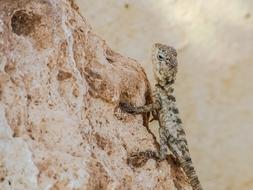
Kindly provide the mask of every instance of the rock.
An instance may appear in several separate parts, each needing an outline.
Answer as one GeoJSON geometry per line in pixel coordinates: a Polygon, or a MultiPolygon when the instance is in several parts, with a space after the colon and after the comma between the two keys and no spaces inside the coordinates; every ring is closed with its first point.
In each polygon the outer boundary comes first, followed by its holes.
{"type": "MultiPolygon", "coordinates": [[[[216,1],[190,0],[185,1],[173,0],[132,0],[124,1],[108,0],[104,1],[98,0],[92,0],[92,7],[89,0],[76,0],[79,5],[81,13],[86,17],[98,35],[102,36],[113,49],[137,60],[143,67],[151,84],[154,83],[151,60],[151,45],[156,42],[170,45],[177,48],[179,68],[175,88],[177,103],[187,136],[188,143],[196,171],[205,190],[253,190],[253,178],[251,165],[253,158],[253,142],[252,134],[253,130],[252,124],[253,112],[252,100],[253,94],[252,76],[253,66],[253,23],[253,1],[232,0],[216,1]]],[[[157,129],[157,124],[150,123],[150,129],[157,129]]]]}
{"type": "Polygon", "coordinates": [[[94,33],[88,23],[78,12],[78,8],[73,1],[63,0],[40,0],[8,1],[0,0],[0,134],[0,189],[41,189],[60,190],[81,189],[176,189],[186,189],[190,187],[180,169],[171,162],[165,162],[157,163],[153,160],[148,160],[143,167],[135,168],[127,164],[127,157],[132,152],[149,149],[157,149],[153,137],[143,125],[142,116],[134,116],[121,112],[118,105],[120,101],[127,100],[139,106],[149,101],[150,88],[143,69],[135,60],[121,56],[110,49],[105,42],[94,33]]]}

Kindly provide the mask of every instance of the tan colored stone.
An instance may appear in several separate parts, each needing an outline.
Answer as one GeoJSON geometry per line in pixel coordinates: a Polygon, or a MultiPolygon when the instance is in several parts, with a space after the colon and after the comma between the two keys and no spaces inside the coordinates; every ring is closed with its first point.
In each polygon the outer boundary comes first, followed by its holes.
{"type": "Polygon", "coordinates": [[[133,116],[122,112],[118,106],[119,101],[127,100],[139,105],[144,104],[150,92],[149,86],[144,71],[135,60],[121,56],[110,49],[105,42],[94,33],[83,17],[79,14],[78,9],[73,1],[61,0],[38,0],[10,1],[0,0],[0,111],[0,189],[16,189],[20,190],[35,189],[51,190],[112,189],[175,189],[175,186],[189,189],[182,172],[171,162],[162,162],[158,165],[154,160],[150,160],[141,168],[132,168],[127,163],[127,156],[134,151],[150,149],[156,149],[153,137],[143,125],[142,116],[133,116]]]}
{"type": "MultiPolygon", "coordinates": [[[[154,42],[169,44],[177,49],[179,66],[175,90],[177,102],[187,135],[188,141],[195,167],[205,190],[253,190],[253,174],[252,170],[253,150],[252,126],[253,110],[253,87],[252,83],[253,77],[252,73],[253,69],[253,0],[218,0],[214,1],[192,0],[110,0],[103,1],[99,0],[92,0],[92,7],[89,7],[91,0],[77,0],[80,6],[80,10],[97,32],[114,49],[130,57],[137,59],[142,65],[146,72],[150,82],[154,84],[151,60],[151,47],[154,42]]],[[[155,131],[158,125],[154,124],[155,131]]]]}

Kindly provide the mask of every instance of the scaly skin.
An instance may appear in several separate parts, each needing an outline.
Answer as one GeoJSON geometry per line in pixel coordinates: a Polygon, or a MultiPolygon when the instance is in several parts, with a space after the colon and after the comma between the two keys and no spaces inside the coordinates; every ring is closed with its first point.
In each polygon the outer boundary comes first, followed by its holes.
{"type": "MultiPolygon", "coordinates": [[[[179,112],[176,105],[176,100],[173,94],[174,88],[173,86],[176,78],[177,68],[177,54],[176,50],[172,47],[160,44],[154,44],[153,49],[153,57],[152,59],[154,75],[157,82],[153,95],[154,103],[146,105],[139,107],[134,107],[127,103],[121,103],[121,106],[124,111],[134,114],[139,114],[149,112],[155,113],[159,122],[160,148],[159,154],[149,150],[139,153],[139,154],[143,159],[145,161],[150,158],[162,160],[166,159],[167,153],[167,149],[168,147],[178,161],[189,180],[193,190],[203,190],[199,181],[192,163],[184,131],[181,120],[179,117],[178,112],[179,112]]],[[[135,153],[133,156],[133,160],[136,160],[137,155],[135,153]]],[[[141,165],[140,163],[137,164],[141,165]]]]}

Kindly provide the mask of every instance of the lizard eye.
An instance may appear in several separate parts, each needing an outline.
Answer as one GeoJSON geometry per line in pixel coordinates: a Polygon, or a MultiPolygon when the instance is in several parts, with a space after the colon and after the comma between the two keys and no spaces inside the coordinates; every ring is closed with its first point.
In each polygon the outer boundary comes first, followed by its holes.
{"type": "Polygon", "coordinates": [[[159,58],[157,59],[161,61],[164,60],[164,56],[160,54],[158,54],[157,58],[159,58]]]}

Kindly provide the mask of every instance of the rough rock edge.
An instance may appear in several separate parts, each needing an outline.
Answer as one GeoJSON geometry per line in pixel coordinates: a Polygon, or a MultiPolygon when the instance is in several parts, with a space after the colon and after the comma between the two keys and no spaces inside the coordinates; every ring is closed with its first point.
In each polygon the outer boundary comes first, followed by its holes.
{"type": "Polygon", "coordinates": [[[158,164],[151,160],[141,168],[132,168],[127,165],[127,156],[133,151],[155,149],[152,137],[142,125],[142,117],[129,115],[121,112],[117,105],[120,101],[125,99],[139,105],[144,104],[149,94],[149,86],[144,71],[136,61],[122,56],[112,51],[103,40],[94,34],[84,18],[79,13],[74,1],[60,0],[38,0],[10,1],[0,0],[0,126],[0,189],[133,189],[189,189],[181,170],[171,163],[162,162],[158,164]]]}

